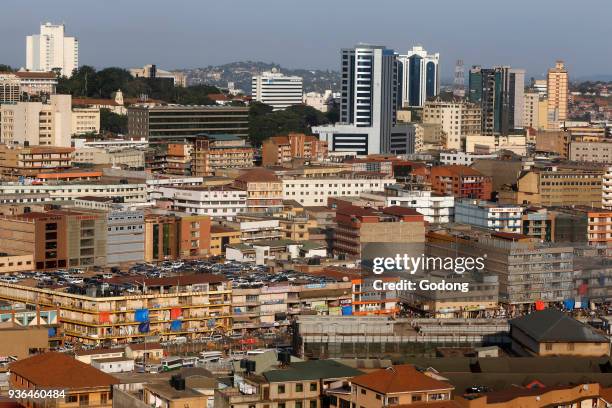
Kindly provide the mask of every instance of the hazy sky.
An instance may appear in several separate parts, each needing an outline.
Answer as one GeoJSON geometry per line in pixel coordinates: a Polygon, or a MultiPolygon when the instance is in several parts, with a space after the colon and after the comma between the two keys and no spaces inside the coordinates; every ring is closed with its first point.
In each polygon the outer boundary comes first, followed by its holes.
{"type": "Polygon", "coordinates": [[[66,23],[68,35],[77,36],[80,42],[80,63],[100,67],[111,66],[134,67],[154,62],[163,69],[196,67],[245,60],[272,61],[291,68],[339,68],[339,48],[349,47],[359,42],[382,44],[401,52],[416,44],[422,44],[428,51],[441,53],[443,77],[451,77],[457,58],[463,58],[466,68],[472,65],[507,65],[527,69],[527,76],[541,76],[558,58],[565,59],[572,77],[596,74],[612,74],[612,0],[604,0],[258,0],[1,0],[0,27],[0,62],[20,67],[25,65],[25,36],[39,31],[39,23],[46,21],[66,23]]]}

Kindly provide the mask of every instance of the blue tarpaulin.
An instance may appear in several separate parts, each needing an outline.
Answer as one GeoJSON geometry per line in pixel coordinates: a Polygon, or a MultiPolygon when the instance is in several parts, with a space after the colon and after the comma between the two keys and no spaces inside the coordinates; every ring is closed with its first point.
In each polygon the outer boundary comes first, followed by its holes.
{"type": "Polygon", "coordinates": [[[51,327],[53,328],[48,328],[48,337],[55,337],[56,335],[56,328],[51,327]]]}
{"type": "Polygon", "coordinates": [[[135,311],[135,321],[140,322],[144,322],[148,320],[149,320],[149,310],[147,309],[138,309],[136,310],[135,311]]]}
{"type": "Polygon", "coordinates": [[[581,300],[581,305],[583,309],[588,309],[589,307],[589,298],[585,297],[584,296],[581,300]]]}
{"type": "Polygon", "coordinates": [[[574,309],[575,303],[574,299],[567,299],[563,301],[563,306],[564,304],[565,309],[572,310],[574,309]]]}
{"type": "Polygon", "coordinates": [[[171,322],[171,330],[174,331],[180,331],[182,326],[182,321],[180,320],[175,320],[171,322]]]}
{"type": "Polygon", "coordinates": [[[350,305],[348,306],[343,306],[342,309],[342,315],[352,315],[352,306],[350,305]]]}
{"type": "Polygon", "coordinates": [[[148,333],[150,329],[150,325],[148,321],[147,321],[139,324],[138,328],[140,333],[148,333]]]}

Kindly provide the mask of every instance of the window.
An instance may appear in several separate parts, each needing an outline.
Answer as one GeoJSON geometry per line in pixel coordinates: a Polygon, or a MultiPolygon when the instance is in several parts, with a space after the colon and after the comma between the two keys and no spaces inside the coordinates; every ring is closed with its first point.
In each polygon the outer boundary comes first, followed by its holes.
{"type": "Polygon", "coordinates": [[[317,391],[317,383],[313,382],[314,383],[310,383],[310,391],[317,391]]]}
{"type": "Polygon", "coordinates": [[[295,391],[298,392],[303,392],[303,384],[299,383],[295,385],[297,386],[296,387],[295,391]]]}
{"type": "Polygon", "coordinates": [[[551,351],[552,349],[552,344],[550,343],[546,343],[545,346],[545,350],[547,351],[551,351]]]}
{"type": "Polygon", "coordinates": [[[285,392],[285,385],[278,385],[278,393],[280,394],[284,394],[285,392]]]}
{"type": "Polygon", "coordinates": [[[302,401],[296,401],[294,406],[296,407],[294,408],[303,408],[303,404],[302,401]]]}
{"type": "Polygon", "coordinates": [[[422,400],[422,396],[420,395],[412,395],[412,402],[417,402],[422,400]]]}
{"type": "Polygon", "coordinates": [[[365,389],[361,389],[361,394],[364,395],[366,394],[366,390],[365,389]]]}
{"type": "Polygon", "coordinates": [[[74,403],[78,401],[78,397],[75,395],[67,395],[65,399],[66,403],[74,403]]]}
{"type": "Polygon", "coordinates": [[[574,351],[574,345],[575,347],[574,343],[568,343],[567,345],[567,349],[570,351],[574,351]]]}
{"type": "Polygon", "coordinates": [[[317,408],[317,401],[315,400],[310,400],[309,404],[309,408],[317,408]]]}

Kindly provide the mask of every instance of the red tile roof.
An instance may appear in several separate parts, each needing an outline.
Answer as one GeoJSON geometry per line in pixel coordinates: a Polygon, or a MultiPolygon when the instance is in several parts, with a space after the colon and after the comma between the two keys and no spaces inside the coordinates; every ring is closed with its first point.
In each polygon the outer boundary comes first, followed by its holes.
{"type": "Polygon", "coordinates": [[[90,365],[79,361],[66,354],[55,352],[41,354],[15,362],[10,365],[10,371],[26,379],[38,387],[46,387],[60,389],[69,389],[103,387],[110,387],[111,385],[120,383],[118,379],[95,368],[90,365]]]}
{"type": "Polygon", "coordinates": [[[235,179],[236,181],[249,182],[280,182],[280,180],[274,172],[270,170],[262,168],[255,168],[245,172],[235,179]]]}
{"type": "Polygon", "coordinates": [[[55,73],[51,72],[37,72],[23,71],[22,71],[15,72],[15,75],[21,78],[31,78],[50,79],[56,79],[57,77],[55,73]]]}
{"type": "Polygon", "coordinates": [[[412,365],[398,365],[389,368],[358,376],[352,379],[352,383],[383,394],[440,390],[451,390],[455,388],[448,383],[434,379],[418,371],[412,365]]]}

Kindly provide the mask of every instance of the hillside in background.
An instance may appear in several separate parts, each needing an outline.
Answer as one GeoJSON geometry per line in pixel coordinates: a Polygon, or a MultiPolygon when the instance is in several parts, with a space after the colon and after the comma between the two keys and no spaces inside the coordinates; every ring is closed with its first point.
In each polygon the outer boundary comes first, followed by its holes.
{"type": "Polygon", "coordinates": [[[327,89],[331,89],[338,92],[340,88],[340,73],[336,71],[296,69],[290,69],[284,68],[277,64],[260,62],[245,61],[231,63],[218,66],[211,66],[200,68],[177,70],[185,73],[188,78],[188,83],[192,85],[204,84],[224,88],[228,87],[228,82],[234,82],[235,88],[243,90],[246,94],[250,94],[251,90],[251,79],[253,75],[276,68],[285,75],[296,75],[302,77],[304,81],[304,91],[309,92],[313,91],[322,92],[327,89]]]}

